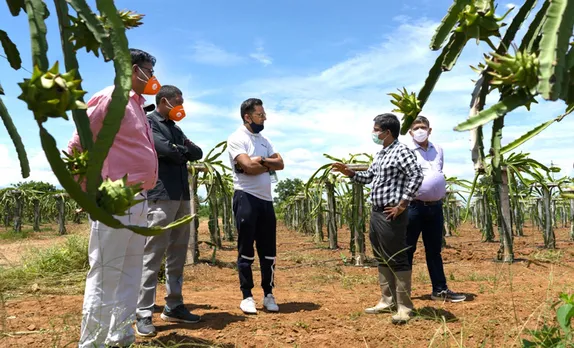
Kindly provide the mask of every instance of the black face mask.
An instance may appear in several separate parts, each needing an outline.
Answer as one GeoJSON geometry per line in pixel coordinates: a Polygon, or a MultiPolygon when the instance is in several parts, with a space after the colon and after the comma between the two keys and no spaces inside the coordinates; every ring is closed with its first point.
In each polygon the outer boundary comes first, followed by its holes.
{"type": "Polygon", "coordinates": [[[249,127],[250,126],[252,131],[256,134],[261,132],[264,128],[264,125],[262,124],[257,124],[253,122],[249,123],[249,127]]]}

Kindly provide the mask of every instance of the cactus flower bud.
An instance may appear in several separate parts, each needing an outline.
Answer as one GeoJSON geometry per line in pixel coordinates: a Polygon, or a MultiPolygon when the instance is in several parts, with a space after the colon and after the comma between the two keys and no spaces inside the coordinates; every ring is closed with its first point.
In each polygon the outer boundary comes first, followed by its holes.
{"type": "Polygon", "coordinates": [[[59,65],[57,61],[51,69],[44,73],[35,65],[31,79],[24,79],[24,82],[18,83],[23,92],[18,98],[26,102],[29,110],[33,111],[36,120],[42,123],[46,121],[48,117],[61,117],[67,120],[66,111],[70,110],[87,108],[83,102],[79,100],[86,92],[76,88],[81,81],[75,79],[75,69],[63,74],[59,74],[59,65]]]}
{"type": "Polygon", "coordinates": [[[103,181],[98,190],[98,194],[97,201],[99,206],[112,215],[122,216],[126,215],[129,208],[143,201],[135,198],[136,194],[142,191],[141,183],[129,186],[126,185],[127,179],[127,175],[121,179],[113,181],[108,178],[103,181]]]}
{"type": "Polygon", "coordinates": [[[77,182],[82,182],[87,172],[87,168],[88,164],[89,156],[87,151],[80,152],[74,147],[72,154],[68,154],[67,152],[63,151],[64,157],[63,159],[69,171],[73,175],[78,175],[77,182]]]}

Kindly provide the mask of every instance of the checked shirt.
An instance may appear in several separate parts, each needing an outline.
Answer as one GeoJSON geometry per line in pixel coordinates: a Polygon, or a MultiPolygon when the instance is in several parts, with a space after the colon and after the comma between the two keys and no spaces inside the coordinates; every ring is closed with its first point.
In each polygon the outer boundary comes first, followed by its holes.
{"type": "Polygon", "coordinates": [[[395,206],[399,204],[401,200],[410,201],[415,198],[417,192],[422,183],[424,176],[421,168],[417,161],[416,155],[405,145],[395,140],[392,144],[378,152],[373,162],[366,172],[356,172],[351,181],[363,184],[368,184],[372,182],[371,199],[373,206],[383,207],[390,206],[395,206]]]}

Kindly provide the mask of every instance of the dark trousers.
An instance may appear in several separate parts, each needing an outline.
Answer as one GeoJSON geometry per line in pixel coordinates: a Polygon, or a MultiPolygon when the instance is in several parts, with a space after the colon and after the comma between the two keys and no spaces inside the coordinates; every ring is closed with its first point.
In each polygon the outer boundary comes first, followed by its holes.
{"type": "Polygon", "coordinates": [[[407,243],[409,247],[408,254],[409,262],[412,266],[413,260],[413,256],[416,250],[417,242],[421,232],[425,250],[427,267],[432,284],[433,291],[439,292],[447,289],[446,278],[444,273],[443,264],[441,253],[442,246],[444,215],[443,217],[442,203],[431,205],[424,205],[423,203],[414,201],[408,206],[408,212],[407,243]]]}
{"type": "Polygon", "coordinates": [[[261,270],[261,285],[264,291],[264,295],[271,293],[274,286],[274,276],[276,253],[276,218],[272,202],[260,199],[243,191],[238,190],[234,192],[233,201],[233,211],[236,223],[236,227],[238,232],[238,258],[237,262],[239,274],[240,286],[243,296],[243,298],[252,297],[252,290],[254,286],[253,280],[252,267],[255,258],[254,245],[255,241],[261,270]]]}
{"type": "Polygon", "coordinates": [[[406,231],[408,220],[405,211],[394,220],[388,220],[386,216],[381,209],[374,208],[371,214],[370,227],[370,231],[369,235],[375,258],[378,260],[380,266],[389,267],[395,272],[408,271],[412,269],[412,264],[408,261],[406,238],[406,231]]]}

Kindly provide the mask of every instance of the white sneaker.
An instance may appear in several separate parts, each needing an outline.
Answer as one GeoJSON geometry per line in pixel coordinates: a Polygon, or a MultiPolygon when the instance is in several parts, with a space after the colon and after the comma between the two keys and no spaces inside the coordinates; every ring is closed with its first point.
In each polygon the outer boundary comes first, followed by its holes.
{"type": "Polygon", "coordinates": [[[268,294],[264,299],[263,304],[265,308],[269,311],[274,312],[278,312],[279,310],[278,304],[277,306],[274,296],[273,295],[273,294],[268,294]]]}
{"type": "Polygon", "coordinates": [[[241,301],[240,305],[240,309],[246,314],[256,314],[257,312],[255,300],[254,301],[253,297],[249,297],[241,301]]]}

